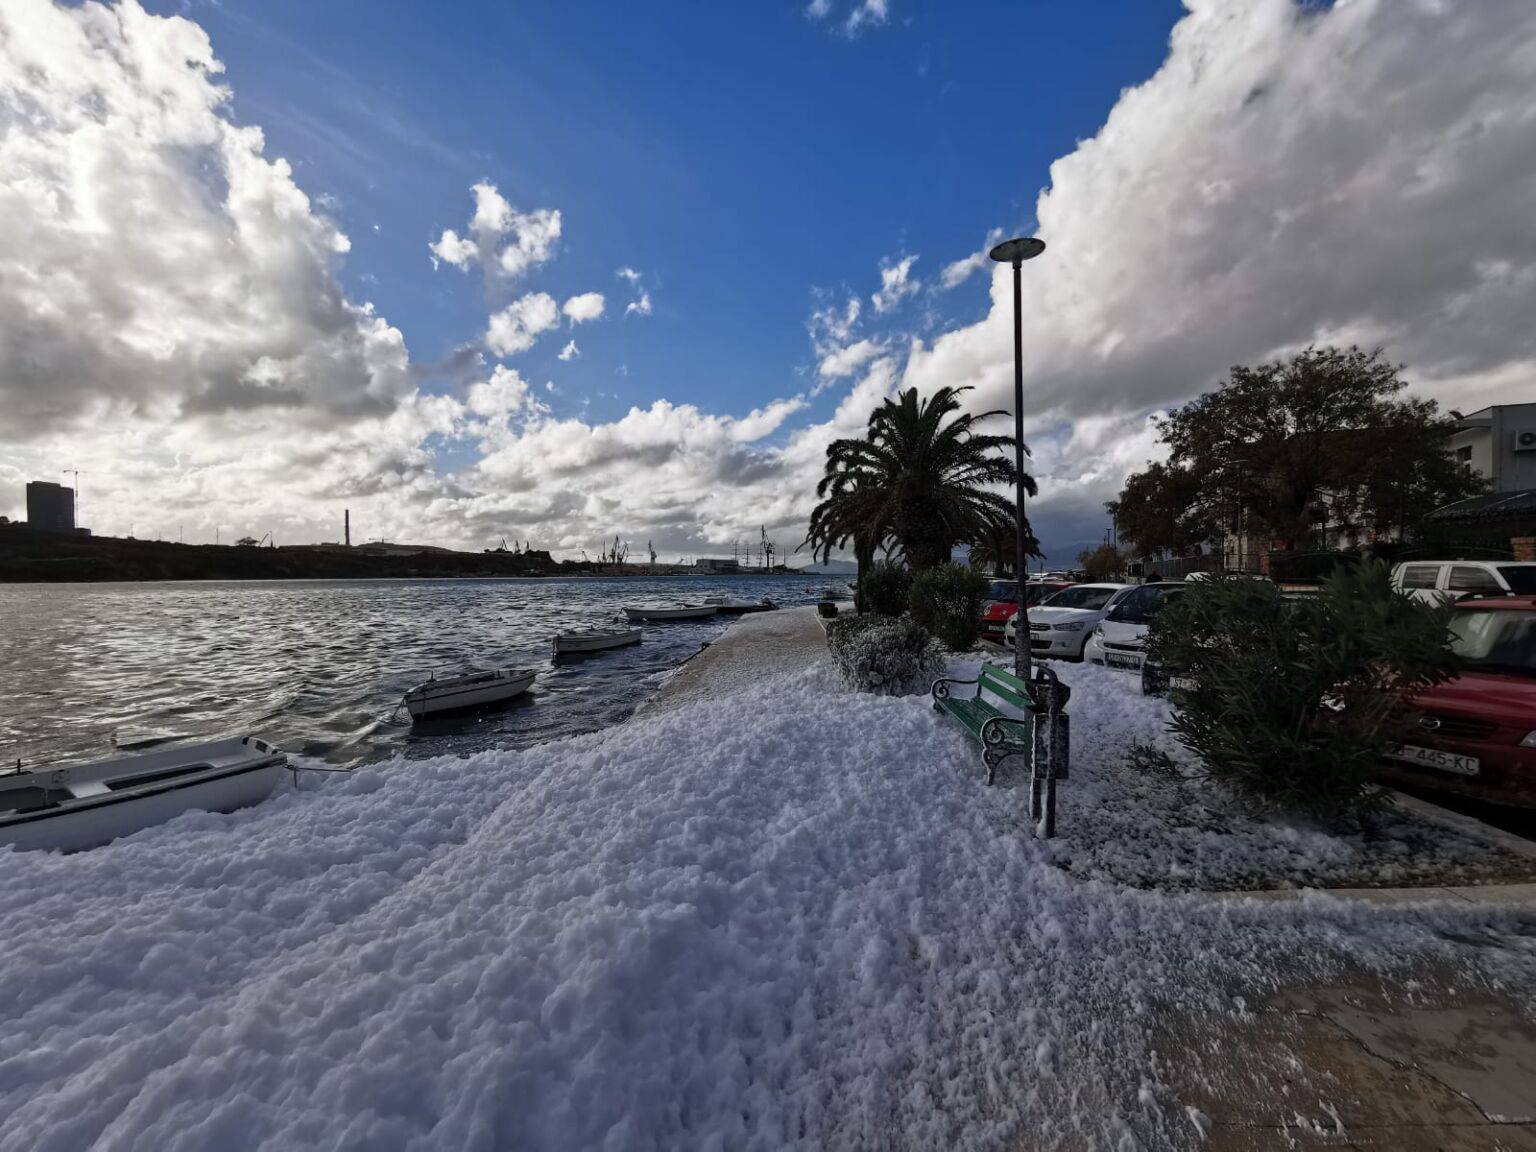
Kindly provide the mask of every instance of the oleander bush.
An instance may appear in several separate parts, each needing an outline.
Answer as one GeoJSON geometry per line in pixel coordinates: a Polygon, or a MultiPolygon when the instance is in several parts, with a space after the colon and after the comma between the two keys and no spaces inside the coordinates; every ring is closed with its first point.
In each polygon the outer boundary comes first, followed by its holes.
{"type": "Polygon", "coordinates": [[[1292,810],[1332,823],[1355,818],[1377,801],[1370,782],[1385,753],[1407,735],[1407,696],[1455,676],[1459,661],[1449,649],[1448,609],[1426,605],[1393,589],[1386,566],[1374,561],[1332,573],[1314,595],[1288,596],[1273,582],[1228,575],[1195,582],[1155,618],[1149,630],[1148,657],[1171,676],[1169,694],[1175,709],[1171,729],[1180,742],[1200,757],[1207,771],[1262,805],[1292,810]]]}
{"type": "Polygon", "coordinates": [[[844,681],[853,689],[884,695],[902,695],[929,690],[933,680],[942,675],[945,667],[943,650],[938,641],[924,628],[909,619],[861,615],[841,618],[828,622],[827,637],[834,663],[844,681]]]}
{"type": "Polygon", "coordinates": [[[911,572],[903,565],[887,560],[873,563],[863,572],[859,588],[860,595],[859,612],[884,617],[898,617],[907,612],[912,579],[911,572]]]}
{"type": "Polygon", "coordinates": [[[979,635],[981,613],[990,582],[983,573],[964,565],[949,563],[933,567],[914,574],[910,595],[910,608],[913,620],[928,629],[951,651],[961,653],[972,650],[979,635]]]}

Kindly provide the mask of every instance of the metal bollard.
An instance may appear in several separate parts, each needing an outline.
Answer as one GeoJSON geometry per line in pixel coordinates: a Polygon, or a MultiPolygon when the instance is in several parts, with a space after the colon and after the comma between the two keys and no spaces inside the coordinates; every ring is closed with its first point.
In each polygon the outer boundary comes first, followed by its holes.
{"type": "Polygon", "coordinates": [[[1037,707],[1033,732],[1030,792],[1030,815],[1039,836],[1046,839],[1054,837],[1056,782],[1067,779],[1070,760],[1070,721],[1063,711],[1071,692],[1050,670],[1038,667],[1032,688],[1037,707]]]}

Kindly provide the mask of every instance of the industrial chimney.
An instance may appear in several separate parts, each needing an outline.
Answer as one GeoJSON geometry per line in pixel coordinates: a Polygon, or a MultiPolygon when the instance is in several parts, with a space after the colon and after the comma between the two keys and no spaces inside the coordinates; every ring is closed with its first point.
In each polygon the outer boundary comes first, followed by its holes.
{"type": "Polygon", "coordinates": [[[350,547],[350,509],[344,509],[344,539],[346,547],[350,547]]]}

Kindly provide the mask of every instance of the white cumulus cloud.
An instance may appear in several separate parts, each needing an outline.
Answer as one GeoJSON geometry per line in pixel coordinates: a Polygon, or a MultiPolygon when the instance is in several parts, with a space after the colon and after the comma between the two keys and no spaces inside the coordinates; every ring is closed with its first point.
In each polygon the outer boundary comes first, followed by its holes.
{"type": "Polygon", "coordinates": [[[563,313],[573,325],[598,319],[603,315],[605,308],[605,299],[602,293],[588,292],[567,298],[562,307],[563,313]]]}
{"type": "MultiPolygon", "coordinates": [[[[1529,381],[1536,378],[1536,216],[1536,6],[1522,0],[1448,4],[1356,0],[1326,8],[1278,0],[1194,0],[1173,35],[1168,58],[1150,80],[1123,93],[1099,133],[1056,162],[1035,210],[1046,253],[1024,267],[1027,412],[1058,421],[1106,420],[1137,428],[1145,412],[1183,400],[1210,386],[1233,363],[1250,363],[1318,340],[1379,344],[1408,368],[1419,389],[1454,407],[1529,398],[1529,381]]],[[[992,307],[986,318],[919,346],[906,367],[905,381],[929,390],[944,384],[977,386],[969,401],[978,408],[1012,407],[1012,280],[1005,267],[992,274],[992,307]]],[[[1059,482],[1047,483],[1041,503],[1112,496],[1124,471],[1091,475],[1066,461],[1059,482]]]]}
{"type": "Polygon", "coordinates": [[[524,295],[491,316],[485,337],[487,347],[497,356],[511,356],[531,348],[541,334],[556,327],[559,323],[560,311],[554,299],[546,293],[536,292],[524,295]]]}
{"type": "Polygon", "coordinates": [[[455,230],[447,229],[429,247],[434,259],[464,269],[479,263],[490,273],[507,279],[516,279],[553,258],[562,232],[562,219],[559,210],[543,209],[520,213],[490,181],[482,181],[472,186],[475,209],[468,226],[468,235],[461,237],[455,230]]]}

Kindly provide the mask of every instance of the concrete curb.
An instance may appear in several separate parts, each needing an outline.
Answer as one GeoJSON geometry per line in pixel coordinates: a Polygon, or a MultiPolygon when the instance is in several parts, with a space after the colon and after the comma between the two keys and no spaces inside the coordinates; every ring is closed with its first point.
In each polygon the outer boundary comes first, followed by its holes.
{"type": "MultiPolygon", "coordinates": [[[[1300,889],[1220,892],[1206,894],[1212,898],[1228,900],[1247,899],[1275,902],[1290,902],[1325,897],[1385,905],[1442,902],[1446,901],[1471,905],[1507,904],[1524,907],[1536,907],[1536,882],[1518,881],[1473,886],[1363,889],[1300,889]]],[[[1424,819],[1488,841],[1536,865],[1536,843],[1473,818],[1406,794],[1389,789],[1394,805],[1424,819]]]]}
{"type": "Polygon", "coordinates": [[[1451,903],[1470,906],[1507,905],[1524,908],[1536,908],[1536,881],[1466,887],[1384,888],[1374,889],[1325,889],[1317,888],[1190,893],[1210,901],[1237,901],[1250,900],[1285,903],[1321,899],[1333,899],[1388,906],[1423,903],[1451,903]]]}
{"type": "Polygon", "coordinates": [[[1482,838],[1518,856],[1536,861],[1536,842],[1488,824],[1473,817],[1453,811],[1417,797],[1389,789],[1393,804],[1400,809],[1467,834],[1482,838]]]}

